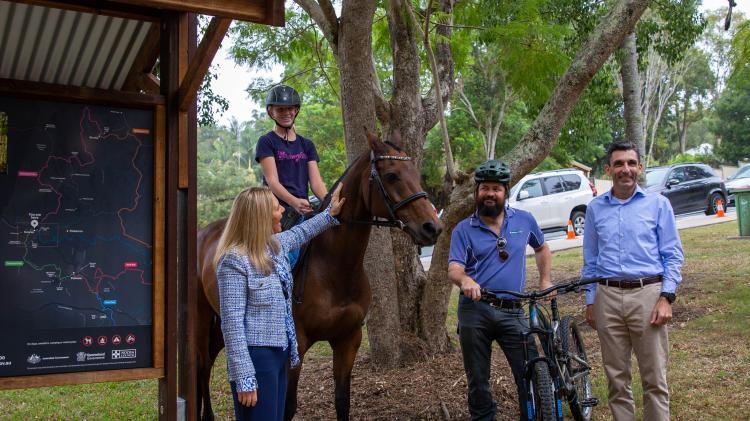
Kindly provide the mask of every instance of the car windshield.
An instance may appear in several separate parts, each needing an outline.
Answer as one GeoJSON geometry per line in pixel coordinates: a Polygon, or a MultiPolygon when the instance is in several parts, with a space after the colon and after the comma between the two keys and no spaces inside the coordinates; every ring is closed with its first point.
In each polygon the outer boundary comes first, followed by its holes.
{"type": "Polygon", "coordinates": [[[748,166],[741,167],[739,171],[729,178],[732,179],[730,180],[745,178],[750,178],[750,165],[746,165],[748,166]]]}
{"type": "Polygon", "coordinates": [[[667,172],[667,168],[661,168],[657,169],[651,169],[646,172],[646,183],[647,187],[661,184],[667,172]]]}

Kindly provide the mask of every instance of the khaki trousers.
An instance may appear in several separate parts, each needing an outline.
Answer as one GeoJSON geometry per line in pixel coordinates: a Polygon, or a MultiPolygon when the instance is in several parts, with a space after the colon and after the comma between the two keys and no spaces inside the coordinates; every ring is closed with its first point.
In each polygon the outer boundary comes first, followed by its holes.
{"type": "Polygon", "coordinates": [[[635,405],[632,394],[631,360],[633,351],[637,359],[643,387],[644,421],[669,421],[669,395],[666,376],[668,359],[668,337],[666,325],[656,327],[650,323],[651,314],[661,292],[661,283],[656,283],[641,288],[623,289],[598,285],[594,309],[594,315],[601,346],[603,364],[608,380],[609,406],[616,421],[628,421],[635,420],[635,405]]]}

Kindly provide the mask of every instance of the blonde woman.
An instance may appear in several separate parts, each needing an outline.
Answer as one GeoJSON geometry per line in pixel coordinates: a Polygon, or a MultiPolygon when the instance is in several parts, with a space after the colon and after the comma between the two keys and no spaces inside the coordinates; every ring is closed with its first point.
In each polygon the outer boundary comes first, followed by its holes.
{"type": "Polygon", "coordinates": [[[339,223],[335,218],[340,211],[345,199],[339,197],[341,185],[333,193],[330,206],[318,215],[287,231],[281,233],[281,219],[284,208],[267,187],[253,187],[245,190],[236,197],[229,217],[217,247],[216,255],[222,329],[225,343],[230,384],[234,400],[235,416],[237,420],[283,420],[287,381],[288,361],[293,368],[300,364],[294,325],[291,312],[292,278],[287,252],[299,247],[326,229],[339,223]]]}

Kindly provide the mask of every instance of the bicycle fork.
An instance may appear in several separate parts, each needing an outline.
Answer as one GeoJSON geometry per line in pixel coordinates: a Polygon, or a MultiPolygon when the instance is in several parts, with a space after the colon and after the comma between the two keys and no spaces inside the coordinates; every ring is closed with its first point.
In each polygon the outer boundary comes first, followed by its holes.
{"type": "MultiPolygon", "coordinates": [[[[534,395],[534,387],[532,379],[534,375],[534,368],[537,362],[542,361],[546,364],[550,375],[551,384],[555,403],[555,414],[558,421],[563,421],[563,412],[560,388],[560,378],[559,371],[556,364],[549,356],[554,356],[552,349],[552,343],[553,333],[541,325],[536,304],[532,299],[529,304],[529,330],[520,333],[524,354],[525,363],[524,372],[524,386],[527,392],[527,419],[530,421],[534,420],[539,410],[538,404],[534,395]],[[537,356],[531,359],[530,346],[537,348],[537,356]],[[544,338],[550,339],[544,344],[540,338],[540,334],[544,338]],[[533,337],[533,343],[529,342],[529,337],[533,337]]],[[[556,329],[557,319],[556,315],[557,309],[555,300],[553,300],[553,328],[556,329]]]]}

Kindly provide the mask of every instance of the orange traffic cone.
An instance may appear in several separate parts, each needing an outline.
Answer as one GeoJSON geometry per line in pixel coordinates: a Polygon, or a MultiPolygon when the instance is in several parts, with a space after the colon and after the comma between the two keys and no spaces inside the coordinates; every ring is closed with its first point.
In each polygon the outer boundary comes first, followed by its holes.
{"type": "Polygon", "coordinates": [[[721,200],[719,200],[717,204],[717,213],[716,211],[717,217],[724,217],[726,216],[725,213],[723,206],[723,201],[721,200]]]}
{"type": "Polygon", "coordinates": [[[568,221],[567,228],[567,239],[569,240],[574,239],[576,238],[576,234],[573,227],[572,220],[569,219],[568,221]]]}

